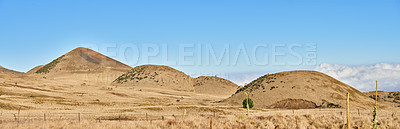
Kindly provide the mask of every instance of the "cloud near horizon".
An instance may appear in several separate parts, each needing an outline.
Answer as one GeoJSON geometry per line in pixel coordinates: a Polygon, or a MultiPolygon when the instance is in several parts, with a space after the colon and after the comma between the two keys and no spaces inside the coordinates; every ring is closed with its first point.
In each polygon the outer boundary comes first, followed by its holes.
{"type": "Polygon", "coordinates": [[[315,70],[329,75],[363,92],[375,90],[375,80],[378,80],[378,90],[389,91],[400,91],[400,64],[395,64],[381,63],[373,65],[352,66],[333,64],[323,63],[315,68],[315,70]]]}
{"type": "Polygon", "coordinates": [[[233,81],[232,82],[240,86],[243,86],[264,75],[268,73],[260,73],[256,72],[258,73],[232,73],[228,75],[230,76],[226,79],[233,81]]]}

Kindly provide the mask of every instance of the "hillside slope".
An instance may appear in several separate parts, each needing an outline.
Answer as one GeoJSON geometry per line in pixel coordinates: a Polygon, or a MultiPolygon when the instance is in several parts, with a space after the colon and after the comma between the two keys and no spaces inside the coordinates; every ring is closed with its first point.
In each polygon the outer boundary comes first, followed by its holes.
{"type": "Polygon", "coordinates": [[[5,68],[1,66],[0,67],[0,73],[5,74],[24,74],[24,73],[12,70],[5,68]]]}
{"type": "Polygon", "coordinates": [[[101,72],[109,70],[116,71],[126,72],[127,70],[131,69],[131,67],[113,59],[87,48],[79,47],[56,59],[37,70],[36,73],[51,73],[74,72],[101,72]]]}
{"type": "Polygon", "coordinates": [[[45,65],[40,65],[38,66],[37,66],[33,68],[27,72],[25,73],[30,74],[34,74],[45,65]]]}
{"type": "Polygon", "coordinates": [[[155,65],[141,65],[143,66],[138,66],[117,78],[112,82],[116,85],[125,85],[130,86],[141,87],[160,88],[177,90],[182,91],[187,91],[205,94],[223,96],[228,97],[236,91],[238,87],[237,85],[227,80],[221,78],[215,77],[204,77],[193,78],[186,74],[180,71],[173,68],[167,66],[155,65]]]}
{"type": "Polygon", "coordinates": [[[195,85],[194,83],[195,92],[198,93],[208,94],[225,96],[228,97],[232,95],[237,90],[240,88],[239,86],[228,80],[222,79],[224,78],[205,76],[201,76],[194,79],[195,85]]]}
{"type": "Polygon", "coordinates": [[[164,88],[177,90],[188,91],[194,91],[193,84],[193,79],[189,76],[182,72],[167,66],[149,65],[141,65],[143,66],[138,66],[132,69],[126,73],[120,76],[117,79],[113,80],[114,84],[120,84],[134,86],[140,86],[158,88],[164,88]]]}
{"type": "MultiPolygon", "coordinates": [[[[240,105],[245,97],[245,92],[249,93],[255,104],[255,107],[262,108],[313,108],[317,107],[326,108],[338,108],[345,107],[346,103],[346,93],[349,92],[351,104],[353,108],[370,109],[373,105],[373,100],[359,91],[325,74],[314,71],[289,71],[272,74],[268,74],[253,81],[237,91],[236,93],[229,98],[223,101],[223,102],[235,105],[240,105]]],[[[380,107],[388,107],[385,105],[380,105],[380,107]]]]}

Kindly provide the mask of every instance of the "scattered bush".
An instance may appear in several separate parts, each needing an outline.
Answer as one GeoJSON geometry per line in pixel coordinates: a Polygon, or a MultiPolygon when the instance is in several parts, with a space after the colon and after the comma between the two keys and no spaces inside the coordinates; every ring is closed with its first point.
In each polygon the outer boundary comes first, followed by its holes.
{"type": "MultiPolygon", "coordinates": [[[[376,100],[375,95],[373,95],[369,96],[369,97],[375,100],[375,98],[376,100]]],[[[380,97],[378,94],[377,98],[379,99],[380,97]]]]}

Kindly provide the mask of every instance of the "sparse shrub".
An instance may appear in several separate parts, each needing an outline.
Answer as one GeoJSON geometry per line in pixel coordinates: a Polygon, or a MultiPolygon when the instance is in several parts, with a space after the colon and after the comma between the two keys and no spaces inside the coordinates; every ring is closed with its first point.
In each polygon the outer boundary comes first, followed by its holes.
{"type": "MultiPolygon", "coordinates": [[[[249,103],[249,108],[253,108],[254,105],[252,99],[250,98],[248,98],[249,102],[248,105],[249,103]]],[[[243,101],[242,106],[243,104],[243,108],[247,108],[247,99],[246,97],[243,101]]]]}
{"type": "Polygon", "coordinates": [[[392,118],[395,118],[395,112],[392,113],[392,118]]]}
{"type": "Polygon", "coordinates": [[[376,129],[378,128],[376,116],[377,116],[377,110],[376,105],[373,110],[373,115],[372,113],[373,117],[373,128],[376,129]]]}
{"type": "Polygon", "coordinates": [[[373,129],[378,129],[378,125],[377,118],[376,119],[377,115],[377,107],[378,107],[377,103],[379,96],[378,94],[377,96],[378,92],[378,84],[376,80],[376,85],[375,100],[375,107],[374,105],[372,116],[373,114],[373,121],[372,119],[373,125],[373,129]]]}
{"type": "Polygon", "coordinates": [[[394,99],[396,100],[400,100],[400,97],[398,96],[394,99]]]}

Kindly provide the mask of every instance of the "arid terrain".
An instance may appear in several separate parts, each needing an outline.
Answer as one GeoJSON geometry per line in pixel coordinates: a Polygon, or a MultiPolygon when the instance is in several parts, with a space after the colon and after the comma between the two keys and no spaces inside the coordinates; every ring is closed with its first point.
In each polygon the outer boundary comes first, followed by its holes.
{"type": "MultiPolygon", "coordinates": [[[[40,65],[25,73],[15,71],[0,67],[0,128],[80,128],[84,129],[91,128],[242,128],[297,128],[301,129],[314,128],[346,128],[346,94],[350,92],[350,127],[355,128],[372,128],[372,110],[374,106],[374,92],[364,93],[325,74],[313,71],[290,71],[271,74],[267,74],[242,87],[235,84],[228,80],[217,77],[202,76],[194,78],[181,71],[167,66],[153,65],[146,65],[131,67],[87,48],[78,48],[44,65],[40,65]],[[254,106],[247,115],[247,110],[242,107],[242,101],[247,97],[243,92],[247,92],[254,102],[254,106]]],[[[383,129],[395,129],[400,128],[400,113],[399,92],[379,92],[377,116],[379,127],[383,129]]]]}

